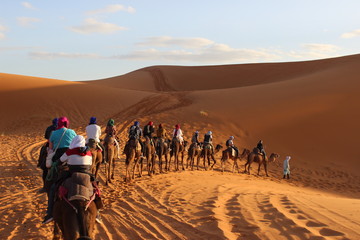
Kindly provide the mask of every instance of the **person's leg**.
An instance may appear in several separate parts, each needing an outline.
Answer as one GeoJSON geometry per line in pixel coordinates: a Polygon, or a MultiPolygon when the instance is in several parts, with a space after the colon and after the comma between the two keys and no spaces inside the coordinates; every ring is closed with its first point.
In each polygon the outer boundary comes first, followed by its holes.
{"type": "Polygon", "coordinates": [[[117,152],[118,154],[117,153],[118,156],[116,157],[120,158],[120,149],[118,141],[115,139],[116,149],[117,147],[117,152]]]}
{"type": "Polygon", "coordinates": [[[45,224],[46,224],[52,221],[53,219],[52,213],[53,211],[54,200],[55,194],[55,189],[56,185],[54,182],[51,186],[49,193],[48,200],[48,204],[47,208],[46,215],[42,223],[45,224]]]}

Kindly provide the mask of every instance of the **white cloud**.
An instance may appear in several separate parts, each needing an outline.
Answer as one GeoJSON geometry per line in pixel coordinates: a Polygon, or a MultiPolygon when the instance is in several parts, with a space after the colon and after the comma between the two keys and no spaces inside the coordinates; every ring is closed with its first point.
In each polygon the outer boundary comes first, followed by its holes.
{"type": "Polygon", "coordinates": [[[115,24],[110,23],[100,22],[95,19],[91,18],[89,18],[85,20],[83,25],[71,27],[70,29],[71,31],[79,33],[84,34],[96,33],[109,34],[113,33],[117,31],[126,30],[126,28],[115,24]]]}
{"type": "Polygon", "coordinates": [[[311,51],[324,52],[335,52],[339,50],[340,48],[338,46],[330,44],[319,44],[313,43],[311,44],[303,44],[303,47],[311,51]]]}
{"type": "Polygon", "coordinates": [[[87,14],[92,15],[107,13],[114,13],[120,11],[124,11],[130,13],[135,13],[136,10],[132,7],[126,7],[122,5],[118,4],[113,4],[115,5],[109,5],[104,8],[90,11],[87,12],[87,14]]]}
{"type": "Polygon", "coordinates": [[[42,19],[27,17],[18,17],[17,20],[19,25],[27,27],[32,25],[32,23],[40,22],[41,20],[42,19]]]}
{"type": "Polygon", "coordinates": [[[202,46],[201,48],[188,50],[184,49],[180,50],[175,50],[163,51],[156,49],[152,48],[143,50],[138,50],[128,54],[122,55],[113,56],[112,58],[118,59],[139,60],[155,60],[183,62],[211,63],[234,63],[245,62],[268,61],[278,60],[280,56],[271,52],[267,50],[239,49],[232,48],[224,44],[220,44],[214,43],[209,40],[212,44],[202,46]]]}
{"type": "Polygon", "coordinates": [[[4,26],[0,24],[0,40],[3,39],[5,39],[5,35],[6,34],[2,33],[8,29],[4,26]]]}
{"type": "Polygon", "coordinates": [[[21,3],[23,7],[34,10],[36,10],[36,8],[32,6],[32,4],[28,2],[23,2],[21,3]]]}
{"type": "Polygon", "coordinates": [[[45,52],[31,52],[30,51],[29,56],[36,59],[56,59],[60,58],[79,59],[97,59],[102,58],[102,57],[96,54],[92,54],[74,53],[67,53],[61,52],[57,53],[45,52]]]}
{"type": "Polygon", "coordinates": [[[360,36],[360,29],[358,29],[356,30],[342,34],[341,37],[347,39],[356,37],[360,36]]]}
{"type": "Polygon", "coordinates": [[[167,36],[160,36],[158,37],[150,37],[145,40],[145,41],[138,43],[139,46],[156,46],[163,47],[178,46],[186,48],[197,48],[207,46],[213,44],[214,44],[214,42],[210,40],[203,38],[174,38],[167,36]]]}
{"type": "Polygon", "coordinates": [[[297,50],[293,50],[288,53],[284,53],[287,55],[293,58],[305,60],[314,59],[319,59],[333,57],[338,56],[341,49],[341,48],[335,45],[329,44],[322,44],[313,43],[309,44],[304,44],[302,45],[302,49],[297,50]]]}

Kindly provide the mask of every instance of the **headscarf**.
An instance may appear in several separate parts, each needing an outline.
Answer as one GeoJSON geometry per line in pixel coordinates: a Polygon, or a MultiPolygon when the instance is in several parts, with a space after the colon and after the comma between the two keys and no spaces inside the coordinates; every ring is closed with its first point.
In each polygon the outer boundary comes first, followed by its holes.
{"type": "Polygon", "coordinates": [[[89,124],[96,124],[97,121],[96,117],[91,117],[90,120],[89,124]]]}
{"type": "Polygon", "coordinates": [[[91,156],[91,152],[89,150],[85,145],[86,142],[84,137],[80,135],[78,135],[74,137],[70,144],[70,146],[68,150],[66,151],[66,155],[70,156],[71,155],[87,156],[91,156]]]}
{"type": "Polygon", "coordinates": [[[148,124],[148,125],[153,126],[153,122],[151,120],[148,124]]]}
{"type": "Polygon", "coordinates": [[[109,126],[114,126],[114,119],[110,119],[107,124],[109,126]]]}
{"type": "Polygon", "coordinates": [[[69,125],[69,119],[68,121],[67,117],[62,117],[58,118],[57,130],[58,129],[66,127],[66,129],[69,125]]]}
{"type": "Polygon", "coordinates": [[[135,121],[134,124],[134,126],[139,126],[140,125],[139,121],[135,121]]]}
{"type": "Polygon", "coordinates": [[[233,140],[234,138],[234,136],[230,136],[229,139],[233,140]]]}
{"type": "Polygon", "coordinates": [[[178,124],[176,124],[175,127],[176,129],[180,129],[180,125],[178,124]]]}
{"type": "Polygon", "coordinates": [[[159,123],[159,128],[163,128],[161,123],[160,125],[159,123]]]}
{"type": "Polygon", "coordinates": [[[212,135],[212,131],[208,131],[207,134],[208,135],[212,135]]]}
{"type": "Polygon", "coordinates": [[[52,121],[53,126],[57,127],[58,122],[58,118],[54,118],[52,121]]]}
{"type": "Polygon", "coordinates": [[[86,142],[84,137],[80,135],[78,135],[74,137],[70,144],[69,149],[71,149],[85,147],[86,142]]]}

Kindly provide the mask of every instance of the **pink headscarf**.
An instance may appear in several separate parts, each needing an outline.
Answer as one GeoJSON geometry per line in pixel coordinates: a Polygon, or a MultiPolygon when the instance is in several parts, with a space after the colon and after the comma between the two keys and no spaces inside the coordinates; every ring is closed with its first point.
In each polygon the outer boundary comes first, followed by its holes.
{"type": "Polygon", "coordinates": [[[58,117],[58,122],[57,129],[63,128],[66,127],[66,129],[69,125],[69,119],[68,121],[67,117],[60,117],[59,119],[58,117]]]}

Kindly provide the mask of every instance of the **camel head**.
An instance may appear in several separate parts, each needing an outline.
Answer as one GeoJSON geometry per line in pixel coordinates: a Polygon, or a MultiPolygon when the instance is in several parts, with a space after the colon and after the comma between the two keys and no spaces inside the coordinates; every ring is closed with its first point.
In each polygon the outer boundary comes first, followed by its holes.
{"type": "Polygon", "coordinates": [[[281,157],[280,156],[280,155],[276,153],[272,153],[269,158],[270,163],[271,162],[275,162],[277,158],[281,157]]]}

